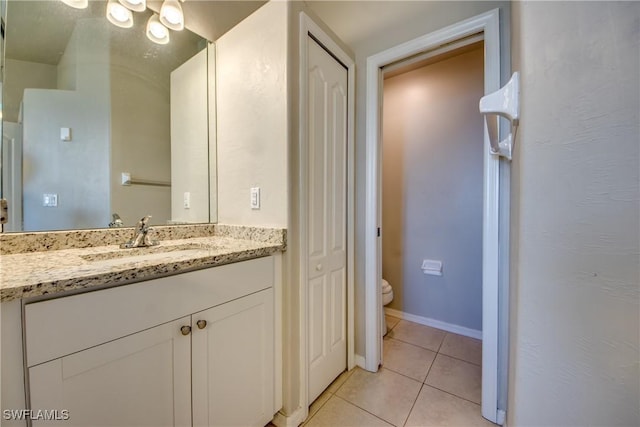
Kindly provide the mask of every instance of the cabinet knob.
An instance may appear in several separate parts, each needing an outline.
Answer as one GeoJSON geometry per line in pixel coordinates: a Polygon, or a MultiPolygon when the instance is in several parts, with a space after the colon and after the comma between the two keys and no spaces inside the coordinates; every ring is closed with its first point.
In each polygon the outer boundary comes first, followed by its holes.
{"type": "Polygon", "coordinates": [[[198,328],[200,329],[204,329],[207,325],[207,321],[205,320],[198,320],[196,323],[198,328]]]}
{"type": "Polygon", "coordinates": [[[187,334],[188,336],[191,331],[191,327],[185,325],[180,328],[182,335],[186,336],[187,334]]]}
{"type": "Polygon", "coordinates": [[[317,264],[316,266],[316,270],[319,271],[321,271],[323,267],[322,264],[317,264]]]}

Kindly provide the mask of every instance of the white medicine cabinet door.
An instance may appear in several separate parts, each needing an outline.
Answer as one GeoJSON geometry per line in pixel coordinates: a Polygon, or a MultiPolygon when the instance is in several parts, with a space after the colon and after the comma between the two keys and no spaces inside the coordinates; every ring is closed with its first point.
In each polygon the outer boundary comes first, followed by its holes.
{"type": "Polygon", "coordinates": [[[269,423],[279,408],[275,408],[274,377],[274,289],[267,289],[192,315],[193,328],[192,339],[193,387],[193,426],[252,426],[261,427],[269,423]]]}
{"type": "Polygon", "coordinates": [[[68,410],[69,419],[56,421],[34,420],[33,425],[95,426],[191,426],[191,351],[190,334],[183,335],[182,326],[190,327],[190,317],[188,316],[137,333],[29,368],[30,393],[31,407],[34,411],[48,409],[68,410]]]}

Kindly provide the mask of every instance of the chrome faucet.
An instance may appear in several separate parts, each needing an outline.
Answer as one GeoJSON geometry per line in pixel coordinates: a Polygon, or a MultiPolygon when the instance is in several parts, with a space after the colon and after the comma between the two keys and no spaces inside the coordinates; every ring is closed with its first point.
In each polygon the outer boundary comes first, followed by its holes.
{"type": "Polygon", "coordinates": [[[112,228],[122,227],[124,226],[123,222],[121,218],[117,213],[113,213],[112,216],[112,222],[109,223],[109,227],[112,228]]]}
{"type": "Polygon", "coordinates": [[[152,215],[147,215],[142,218],[135,227],[134,234],[133,238],[124,243],[119,246],[122,248],[133,248],[153,246],[160,244],[158,241],[152,241],[147,233],[152,230],[149,226],[148,222],[152,215]]]}

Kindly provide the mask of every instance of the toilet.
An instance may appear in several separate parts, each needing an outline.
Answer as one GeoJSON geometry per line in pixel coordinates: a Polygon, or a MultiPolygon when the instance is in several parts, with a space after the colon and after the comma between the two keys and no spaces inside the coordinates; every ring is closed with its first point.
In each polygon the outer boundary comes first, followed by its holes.
{"type": "MultiPolygon", "coordinates": [[[[384,279],[382,279],[382,305],[385,306],[392,302],[393,298],[393,290],[390,284],[384,279]]],[[[383,322],[382,335],[385,336],[388,332],[388,328],[386,323],[386,319],[384,315],[384,310],[383,312],[383,322]]]]}

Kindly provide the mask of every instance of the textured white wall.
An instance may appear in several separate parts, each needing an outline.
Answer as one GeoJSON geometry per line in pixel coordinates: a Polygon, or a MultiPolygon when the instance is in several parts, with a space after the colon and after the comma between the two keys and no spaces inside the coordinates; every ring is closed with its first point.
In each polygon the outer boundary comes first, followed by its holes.
{"type": "Polygon", "coordinates": [[[151,224],[166,224],[171,212],[171,189],[167,187],[145,186],[139,185],[121,186],[121,172],[129,172],[133,178],[167,182],[171,181],[170,113],[169,88],[154,83],[153,79],[146,79],[142,71],[117,66],[111,61],[111,155],[110,159],[111,213],[118,212],[126,226],[134,226],[143,215],[152,214],[151,224]]]}
{"type": "Polygon", "coordinates": [[[236,26],[216,41],[217,61],[216,79],[217,93],[218,217],[220,223],[265,226],[286,227],[288,215],[288,173],[287,82],[286,78],[287,62],[287,6],[285,2],[269,2],[236,26]],[[261,209],[256,211],[250,208],[250,187],[261,187],[261,209]]]}
{"type": "Polygon", "coordinates": [[[171,216],[172,220],[191,222],[209,222],[209,151],[208,147],[209,129],[207,70],[208,64],[207,50],[204,49],[171,73],[171,216]],[[189,209],[184,208],[184,192],[191,193],[191,205],[189,209]]]}
{"type": "Polygon", "coordinates": [[[382,171],[382,274],[394,288],[394,300],[389,307],[408,313],[480,331],[482,327],[482,214],[483,178],[483,119],[478,110],[478,101],[484,94],[484,52],[481,44],[473,50],[384,80],[382,171]],[[444,276],[425,275],[421,269],[423,258],[443,260],[444,276]]]}
{"type": "Polygon", "coordinates": [[[11,82],[7,85],[4,85],[2,95],[3,99],[2,108],[3,120],[13,122],[17,122],[21,103],[23,98],[23,92],[25,88],[34,88],[53,89],[57,87],[57,68],[55,65],[43,64],[11,59],[7,58],[5,62],[5,82],[11,82]]]}
{"type": "Polygon", "coordinates": [[[109,158],[110,124],[110,93],[108,36],[104,31],[103,20],[87,19],[77,24],[61,63],[69,72],[58,70],[58,78],[63,74],[75,77],[75,90],[26,89],[24,95],[23,162],[23,187],[24,231],[104,227],[109,223],[110,190],[109,185],[109,164],[103,160],[109,158]],[[42,193],[58,193],[58,207],[42,207],[42,193]],[[72,128],[72,141],[64,142],[60,140],[60,127],[72,128]]]}
{"type": "Polygon", "coordinates": [[[640,2],[516,2],[513,7],[513,34],[514,70],[521,70],[522,116],[515,149],[512,216],[512,327],[510,387],[508,424],[512,426],[640,426],[639,317],[639,249],[640,48],[640,2]]]}

